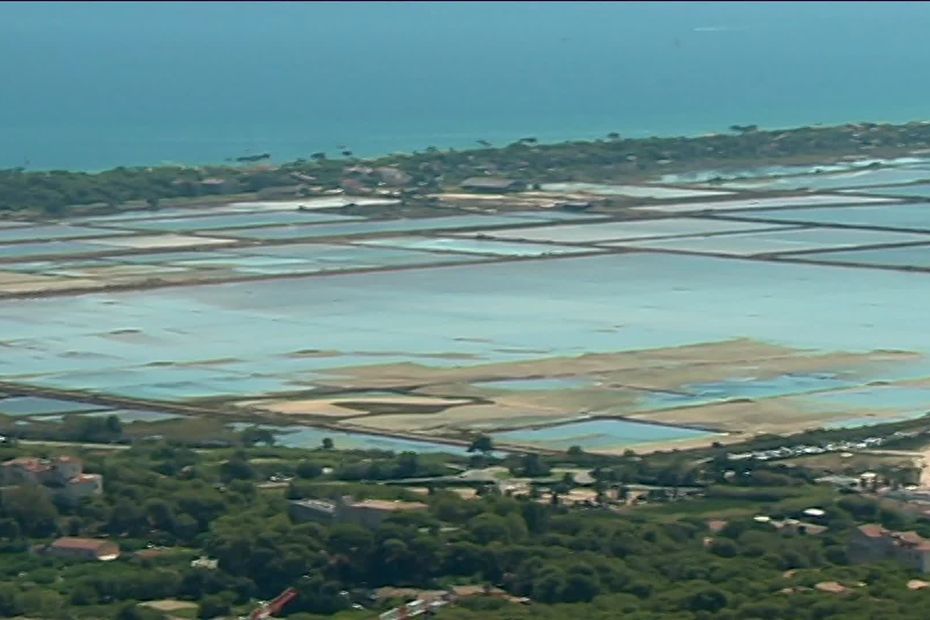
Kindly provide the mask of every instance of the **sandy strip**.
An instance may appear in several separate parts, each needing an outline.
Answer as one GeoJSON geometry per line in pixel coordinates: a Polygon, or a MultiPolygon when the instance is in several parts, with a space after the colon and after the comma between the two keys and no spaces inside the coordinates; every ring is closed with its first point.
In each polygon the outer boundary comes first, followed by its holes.
{"type": "Polygon", "coordinates": [[[655,389],[671,389],[682,384],[751,374],[758,377],[775,376],[788,372],[805,372],[881,362],[903,361],[916,358],[916,354],[906,352],[840,353],[819,354],[743,339],[686,346],[603,354],[588,354],[576,357],[555,357],[524,361],[440,368],[411,363],[371,365],[322,370],[321,374],[333,376],[331,380],[321,379],[320,383],[337,387],[361,389],[377,389],[446,384],[466,384],[490,380],[584,376],[597,375],[599,379],[625,386],[655,389]]]}
{"type": "Polygon", "coordinates": [[[857,196],[849,195],[812,194],[735,200],[729,200],[653,205],[634,207],[638,210],[643,210],[672,213],[695,211],[711,211],[784,207],[797,206],[810,206],[870,204],[900,202],[900,200],[889,198],[857,196]]]}
{"type": "Polygon", "coordinates": [[[155,249],[223,245],[239,242],[237,240],[221,238],[171,234],[162,235],[143,235],[85,240],[96,244],[139,249],[155,249]]]}
{"type": "Polygon", "coordinates": [[[407,405],[412,408],[421,407],[448,407],[470,403],[468,399],[459,399],[423,396],[400,396],[366,397],[362,396],[327,399],[278,400],[262,401],[244,401],[240,405],[264,410],[269,412],[290,415],[308,415],[332,417],[343,417],[360,415],[371,409],[387,406],[402,408],[407,405]]]}
{"type": "Polygon", "coordinates": [[[488,430],[536,425],[544,423],[567,422],[577,419],[579,414],[560,410],[529,410],[525,408],[508,408],[495,403],[490,405],[466,405],[431,414],[393,414],[359,417],[341,423],[346,426],[395,432],[428,432],[441,435],[450,431],[483,429],[488,430]]]}

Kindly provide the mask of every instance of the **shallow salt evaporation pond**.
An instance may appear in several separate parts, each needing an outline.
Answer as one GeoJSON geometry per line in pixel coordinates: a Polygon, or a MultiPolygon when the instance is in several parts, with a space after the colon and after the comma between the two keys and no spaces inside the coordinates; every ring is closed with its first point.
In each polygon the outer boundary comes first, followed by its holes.
{"type": "MultiPolygon", "coordinates": [[[[730,189],[781,190],[796,190],[800,189],[829,190],[852,188],[867,188],[872,186],[910,183],[923,180],[930,180],[930,168],[890,167],[884,168],[824,174],[815,174],[794,176],[772,179],[724,183],[720,187],[730,189]]],[[[894,195],[907,195],[905,194],[890,194],[894,195]]]]}
{"type": "Polygon", "coordinates": [[[607,244],[613,247],[623,247],[747,256],[775,253],[786,253],[898,244],[916,244],[930,242],[930,235],[855,229],[825,228],[786,229],[754,233],[743,233],[723,235],[623,241],[607,244]]]}
{"type": "Polygon", "coordinates": [[[511,228],[475,233],[461,233],[454,236],[475,237],[479,235],[499,239],[560,243],[589,243],[628,239],[673,237],[693,235],[707,235],[790,228],[784,225],[692,218],[661,218],[650,220],[612,222],[585,224],[574,224],[527,228],[511,228]]]}
{"type": "Polygon", "coordinates": [[[677,407],[693,406],[735,399],[749,398],[754,399],[785,396],[856,386],[856,382],[830,374],[787,374],[776,377],[761,379],[753,377],[733,379],[725,381],[693,384],[682,386],[680,392],[645,392],[637,408],[646,411],[677,407]]]}
{"type": "Polygon", "coordinates": [[[635,198],[676,199],[708,196],[718,196],[732,193],[733,192],[704,189],[682,188],[642,185],[619,185],[573,182],[564,182],[560,183],[548,183],[541,186],[542,191],[552,192],[573,193],[577,192],[608,196],[623,196],[635,198]]]}
{"type": "Polygon", "coordinates": [[[763,179],[774,177],[831,173],[855,171],[877,165],[886,166],[893,169],[925,168],[930,165],[930,160],[914,157],[905,157],[892,159],[865,159],[827,164],[805,165],[766,166],[733,170],[703,170],[680,173],[663,174],[657,182],[674,184],[689,183],[705,183],[716,179],[729,180],[752,179],[763,179]]]}
{"type": "Polygon", "coordinates": [[[794,258],[830,263],[873,266],[880,267],[912,267],[930,269],[930,245],[922,245],[893,248],[886,248],[866,250],[835,251],[819,252],[812,254],[805,254],[794,258]]]}
{"type": "Polygon", "coordinates": [[[438,252],[444,252],[498,256],[531,257],[535,256],[560,255],[582,253],[592,251],[585,248],[544,244],[525,243],[498,241],[487,239],[405,237],[393,237],[356,242],[361,245],[366,245],[438,252]]]}
{"type": "MultiPolygon", "coordinates": [[[[464,215],[457,216],[369,221],[308,225],[274,226],[243,230],[224,231],[225,235],[247,239],[270,240],[352,236],[396,232],[405,232],[427,230],[446,230],[491,227],[509,225],[527,225],[527,216],[513,217],[502,215],[464,215]]],[[[541,214],[539,218],[540,223],[550,221],[541,214]]]]}
{"type": "MultiPolygon", "coordinates": [[[[425,440],[408,439],[311,427],[300,425],[279,426],[275,425],[259,425],[259,427],[273,432],[277,444],[286,447],[311,449],[321,447],[323,439],[328,438],[332,440],[336,449],[384,450],[396,452],[447,453],[464,455],[468,453],[466,447],[457,445],[432,442],[425,440]]],[[[246,423],[235,423],[229,426],[238,431],[254,425],[246,423]]]]}
{"type": "MultiPolygon", "coordinates": [[[[906,198],[908,197],[919,198],[930,198],[930,183],[915,184],[897,187],[872,187],[865,191],[861,190],[856,193],[865,193],[882,196],[894,196],[906,198]]],[[[929,172],[924,178],[930,178],[929,172]]]]}
{"type": "Polygon", "coordinates": [[[48,398],[27,396],[14,396],[0,399],[0,414],[8,416],[26,416],[48,414],[64,414],[104,410],[109,408],[104,406],[85,403],[48,398]]]}
{"type": "Polygon", "coordinates": [[[917,204],[841,207],[825,207],[800,209],[755,210],[750,213],[738,214],[741,221],[745,220],[770,222],[774,221],[786,224],[834,225],[887,228],[930,232],[930,202],[917,204]]]}
{"type": "Polygon", "coordinates": [[[744,198],[732,200],[725,200],[649,205],[633,207],[639,210],[669,213],[683,213],[703,211],[726,211],[814,206],[869,204],[900,202],[897,198],[871,196],[828,194],[812,194],[809,195],[757,198],[744,198]]]}
{"type": "Polygon", "coordinates": [[[343,222],[364,219],[360,217],[316,212],[308,213],[293,211],[273,211],[264,213],[238,213],[223,215],[142,220],[119,223],[124,228],[145,231],[174,232],[196,232],[204,230],[220,230],[281,225],[343,222]]]}
{"type": "Polygon", "coordinates": [[[639,253],[458,266],[277,281],[267,281],[0,302],[0,340],[5,346],[0,371],[7,380],[71,389],[88,389],[91,376],[104,392],[171,400],[210,396],[251,396],[291,389],[296,378],[346,366],[410,361],[429,364],[467,365],[553,356],[686,345],[743,337],[821,351],[913,350],[930,354],[930,333],[923,329],[930,300],[930,279],[914,273],[719,259],[708,257],[639,253]],[[195,365],[155,374],[151,363],[195,365]],[[290,354],[300,350],[324,351],[328,354],[295,360],[290,354]]]}
{"type": "Polygon", "coordinates": [[[492,434],[496,441],[518,445],[533,446],[556,450],[566,450],[574,445],[585,449],[608,449],[660,441],[675,441],[711,437],[714,433],[700,430],[621,420],[598,419],[534,429],[523,429],[492,434]]]}

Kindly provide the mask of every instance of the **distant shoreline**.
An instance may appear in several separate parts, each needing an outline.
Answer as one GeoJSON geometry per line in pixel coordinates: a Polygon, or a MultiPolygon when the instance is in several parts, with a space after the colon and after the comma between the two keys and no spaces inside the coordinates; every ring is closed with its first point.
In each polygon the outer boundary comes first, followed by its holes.
{"type": "Polygon", "coordinates": [[[729,132],[691,137],[626,138],[612,133],[600,139],[543,144],[530,135],[504,147],[472,148],[460,151],[431,148],[419,153],[357,159],[350,152],[309,154],[307,159],[272,165],[265,160],[238,165],[117,168],[94,174],[67,171],[37,172],[20,169],[0,170],[0,212],[35,214],[57,217],[91,207],[106,212],[118,212],[134,202],[155,210],[165,202],[181,200],[222,200],[225,196],[257,194],[261,199],[315,197],[340,192],[355,196],[395,196],[410,205],[429,204],[431,194],[458,186],[465,178],[485,176],[509,177],[530,184],[564,181],[587,182],[639,182],[666,174],[700,170],[723,170],[774,164],[824,164],[842,160],[887,159],[920,153],[930,153],[930,120],[897,125],[868,123],[764,131],[753,125],[729,127],[729,132]]]}
{"type": "MultiPolygon", "coordinates": [[[[142,169],[149,168],[237,168],[249,162],[243,161],[236,165],[235,159],[255,157],[255,153],[230,149],[229,153],[223,156],[205,159],[176,157],[143,163],[119,163],[111,166],[95,167],[22,167],[29,173],[46,173],[56,171],[96,175],[120,168],[142,169]]],[[[913,119],[906,121],[852,121],[798,125],[757,126],[759,133],[778,133],[807,128],[812,129],[828,129],[867,123],[881,126],[900,127],[916,124],[930,123],[930,119],[913,119]]],[[[639,130],[632,133],[621,133],[624,139],[636,141],[661,140],[694,140],[716,135],[726,135],[730,131],[726,128],[700,130],[676,131],[658,133],[639,130]]],[[[356,154],[358,161],[374,161],[395,157],[412,157],[424,152],[432,146],[425,143],[418,147],[381,148],[372,150],[364,149],[356,154]]],[[[581,144],[606,139],[610,131],[579,131],[573,136],[542,138],[538,140],[538,146],[549,147],[567,144],[581,144]]],[[[442,151],[470,152],[483,150],[481,134],[479,130],[473,139],[462,141],[439,142],[435,147],[442,151]]],[[[260,148],[263,155],[269,155],[257,162],[278,166],[294,163],[301,158],[288,154],[277,157],[273,145],[260,148]]],[[[521,140],[517,137],[508,143],[507,137],[488,133],[490,149],[502,149],[521,140]]],[[[11,164],[6,166],[0,166],[0,171],[14,169],[19,166],[11,164]]],[[[338,147],[333,146],[331,150],[334,154],[338,152],[338,147]]],[[[557,132],[546,132],[539,135],[552,134],[557,132]]],[[[312,152],[308,148],[306,157],[312,152]]],[[[527,132],[528,137],[534,132],[527,132]]]]}

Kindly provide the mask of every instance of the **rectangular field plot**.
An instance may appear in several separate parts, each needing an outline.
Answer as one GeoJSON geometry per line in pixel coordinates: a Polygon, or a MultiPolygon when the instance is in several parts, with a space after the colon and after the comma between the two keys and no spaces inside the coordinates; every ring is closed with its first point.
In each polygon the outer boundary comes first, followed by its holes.
{"type": "Polygon", "coordinates": [[[453,238],[399,237],[392,237],[356,242],[360,245],[398,248],[414,250],[498,256],[530,257],[537,256],[573,254],[589,251],[585,248],[529,243],[498,241],[485,239],[453,238]]]}
{"type": "Polygon", "coordinates": [[[170,234],[162,235],[147,235],[131,236],[94,240],[95,243],[116,248],[141,249],[181,248],[220,245],[235,243],[236,240],[207,237],[191,236],[170,234]]]}
{"type": "Polygon", "coordinates": [[[785,253],[888,244],[930,242],[930,236],[915,234],[849,229],[792,229],[757,233],[629,241],[608,244],[614,247],[626,247],[743,256],[776,253],[785,253]]]}
{"type": "Polygon", "coordinates": [[[717,196],[730,194],[732,192],[703,189],[690,189],[670,187],[639,185],[618,185],[591,183],[565,182],[542,184],[541,189],[547,192],[572,193],[585,193],[608,196],[622,196],[636,198],[673,199],[717,196]]]}
{"type": "MultiPolygon", "coordinates": [[[[431,442],[423,440],[398,438],[297,425],[282,426],[272,425],[261,425],[260,428],[274,432],[277,444],[286,447],[310,449],[319,447],[324,438],[332,439],[337,449],[361,449],[400,452],[410,451],[420,453],[439,452],[453,454],[467,454],[466,449],[461,446],[431,442]]],[[[244,423],[234,423],[229,425],[237,431],[251,425],[244,423]]]]}
{"type": "Polygon", "coordinates": [[[769,221],[788,224],[838,225],[887,228],[930,232],[930,204],[923,203],[917,204],[874,206],[838,207],[826,207],[803,209],[760,210],[738,216],[742,219],[769,221]]]}
{"type": "Polygon", "coordinates": [[[863,170],[874,164],[884,165],[891,169],[927,169],[930,160],[912,157],[887,160],[872,159],[813,165],[776,165],[742,169],[718,170],[703,170],[662,175],[656,182],[675,184],[707,183],[715,179],[734,182],[738,181],[769,180],[776,177],[853,172],[863,170]]]}
{"type": "Polygon", "coordinates": [[[526,219],[518,217],[469,215],[429,218],[350,222],[342,224],[323,224],[303,226],[280,226],[243,230],[227,231],[225,235],[248,239],[265,240],[334,237],[428,230],[443,230],[490,227],[512,225],[526,225],[526,219]]]}
{"type": "Polygon", "coordinates": [[[515,217],[533,220],[558,221],[585,221],[601,219],[609,219],[608,215],[593,213],[578,213],[566,211],[562,211],[551,208],[540,208],[540,209],[505,213],[509,217],[515,217]]]}
{"type": "Polygon", "coordinates": [[[4,272],[12,272],[26,274],[43,274],[55,269],[77,269],[112,266],[114,263],[107,259],[99,259],[66,261],[43,261],[13,262],[5,263],[1,266],[4,272]]]}
{"type": "Polygon", "coordinates": [[[909,267],[930,269],[930,245],[922,245],[893,248],[886,248],[866,250],[840,251],[831,251],[800,255],[799,258],[839,264],[844,264],[889,267],[909,267]]]}
{"type": "Polygon", "coordinates": [[[504,229],[481,233],[485,236],[501,239],[541,241],[556,243],[583,243],[644,238],[653,238],[766,230],[782,226],[751,223],[692,218],[663,218],[661,219],[619,222],[615,221],[585,224],[558,225],[545,227],[504,229]]]}
{"type": "Polygon", "coordinates": [[[417,265],[423,265],[433,263],[466,262],[482,260],[478,257],[465,255],[439,255],[435,253],[416,250],[355,245],[309,244],[294,244],[259,248],[244,248],[236,253],[252,263],[248,265],[239,265],[240,269],[261,273],[267,273],[268,268],[280,273],[286,268],[286,273],[311,273],[324,271],[417,265]],[[264,264],[255,263],[256,259],[265,260],[264,264]],[[295,263],[287,264],[287,261],[299,261],[303,264],[295,263]],[[274,260],[280,261],[272,264],[274,260]]]}
{"type": "Polygon", "coordinates": [[[207,256],[181,260],[171,262],[171,264],[198,268],[226,268],[230,269],[256,267],[269,267],[283,265],[309,265],[309,261],[303,259],[272,256],[243,256],[232,254],[211,257],[207,256]]]}
{"type": "MultiPolygon", "coordinates": [[[[887,187],[871,187],[867,192],[861,189],[859,193],[865,193],[882,196],[887,196],[925,198],[930,198],[930,183],[922,183],[907,186],[887,187]]],[[[930,177],[929,172],[924,178],[930,177]]]]}
{"type": "Polygon", "coordinates": [[[183,232],[195,232],[203,230],[229,229],[298,224],[311,224],[358,220],[362,217],[320,213],[306,213],[294,211],[273,211],[262,213],[238,213],[219,215],[142,220],[120,223],[124,227],[144,231],[183,232]]]}
{"type": "Polygon", "coordinates": [[[53,224],[54,225],[21,226],[0,228],[0,243],[9,243],[66,239],[73,239],[125,234],[125,231],[53,224]]]}
{"type": "MultiPolygon", "coordinates": [[[[288,280],[271,279],[221,284],[0,301],[0,331],[5,335],[0,367],[8,380],[41,387],[82,390],[179,401],[200,396],[254,397],[295,390],[293,381],[316,382],[327,372],[328,383],[373,388],[405,369],[401,366],[362,371],[350,367],[410,364],[458,366],[671,347],[730,340],[737,336],[794,348],[824,351],[930,351],[930,334],[924,328],[930,281],[924,274],[640,252],[574,256],[535,261],[497,261],[469,256],[444,256],[368,246],[354,251],[416,255],[430,261],[461,261],[482,263],[288,280]]],[[[247,249],[271,256],[271,251],[322,257],[319,245],[299,244],[247,249]]],[[[695,357],[673,353],[668,372],[695,357]]],[[[707,382],[682,372],[681,383],[707,382]]],[[[543,370],[511,378],[546,376],[543,370]]],[[[735,344],[740,360],[746,344],[735,344]]],[[[240,248],[223,252],[248,255],[240,248]]],[[[828,364],[846,364],[843,356],[828,364]]],[[[371,260],[384,265],[384,255],[371,260]]],[[[539,407],[527,404],[527,414],[539,407]]]]}
{"type": "Polygon", "coordinates": [[[602,449],[663,441],[690,439],[712,436],[709,432],[687,428],[668,426],[621,420],[590,420],[536,429],[523,429],[498,433],[493,436],[496,441],[521,445],[537,446],[550,449],[563,450],[576,445],[586,449],[602,449]]]}
{"type": "Polygon", "coordinates": [[[230,253],[217,251],[179,250],[181,251],[129,254],[101,259],[105,261],[112,261],[124,264],[159,264],[170,263],[188,260],[193,260],[236,256],[230,253]]]}
{"type": "Polygon", "coordinates": [[[115,249],[111,246],[92,243],[61,241],[52,241],[48,242],[22,243],[4,245],[0,243],[0,260],[30,259],[36,257],[45,257],[79,255],[111,252],[115,249]]]}
{"type": "Polygon", "coordinates": [[[802,175],[771,179],[725,183],[722,187],[737,189],[776,190],[797,190],[802,189],[829,190],[859,188],[881,185],[889,185],[907,183],[930,179],[930,170],[915,168],[881,168],[872,170],[851,171],[832,174],[820,174],[802,175]]]}
{"type": "Polygon", "coordinates": [[[897,199],[873,196],[810,195],[806,196],[793,196],[730,200],[653,205],[633,207],[637,209],[672,213],[702,211],[718,211],[788,207],[800,206],[874,204],[892,202],[897,202],[897,199]]]}
{"type": "Polygon", "coordinates": [[[124,409],[117,409],[119,410],[104,411],[82,414],[88,417],[106,417],[115,416],[123,423],[127,424],[137,422],[156,422],[174,419],[179,419],[187,416],[172,413],[155,411],[124,409]]]}
{"type": "Polygon", "coordinates": [[[98,405],[40,397],[19,396],[0,399],[0,414],[10,416],[19,416],[97,411],[106,410],[107,407],[98,405]]]}

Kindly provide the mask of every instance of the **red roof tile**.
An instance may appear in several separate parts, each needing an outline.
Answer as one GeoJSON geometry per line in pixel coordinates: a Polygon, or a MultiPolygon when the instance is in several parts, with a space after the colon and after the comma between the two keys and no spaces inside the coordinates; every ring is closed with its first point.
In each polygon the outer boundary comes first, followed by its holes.
{"type": "Polygon", "coordinates": [[[877,524],[867,524],[858,527],[858,530],[864,535],[870,538],[879,538],[884,536],[887,532],[883,527],[877,524]]]}
{"type": "Polygon", "coordinates": [[[51,545],[53,548],[60,549],[85,550],[90,551],[96,551],[105,545],[110,544],[110,541],[103,539],[98,539],[71,537],[63,537],[54,541],[51,545]]]}

